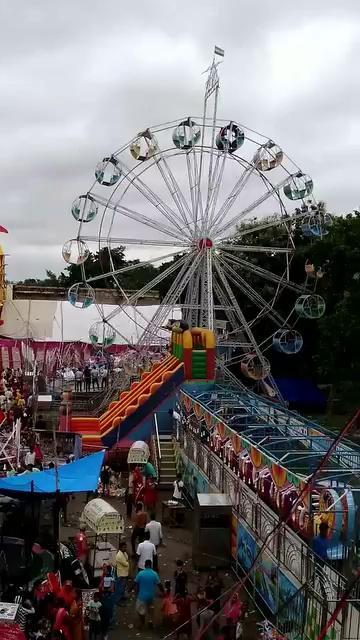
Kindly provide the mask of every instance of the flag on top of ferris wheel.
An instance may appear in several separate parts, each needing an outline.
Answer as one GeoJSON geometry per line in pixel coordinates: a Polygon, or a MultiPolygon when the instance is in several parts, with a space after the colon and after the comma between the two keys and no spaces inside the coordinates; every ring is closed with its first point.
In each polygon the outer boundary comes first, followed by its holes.
{"type": "Polygon", "coordinates": [[[214,54],[219,56],[224,57],[224,49],[221,48],[215,45],[214,52],[214,54]]]}
{"type": "MultiPolygon", "coordinates": [[[[216,63],[214,58],[211,66],[205,71],[209,71],[208,76],[206,84],[205,99],[206,100],[211,96],[213,92],[219,88],[219,78],[217,68],[220,63],[220,61],[216,63]]],[[[215,46],[214,51],[214,56],[216,55],[224,58],[224,50],[217,46],[215,46]]]]}

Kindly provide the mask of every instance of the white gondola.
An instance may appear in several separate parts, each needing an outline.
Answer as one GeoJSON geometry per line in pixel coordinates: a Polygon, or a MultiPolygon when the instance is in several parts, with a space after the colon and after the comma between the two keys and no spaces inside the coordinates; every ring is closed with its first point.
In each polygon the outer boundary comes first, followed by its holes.
{"type": "Polygon", "coordinates": [[[174,130],[172,136],[173,142],[175,146],[179,149],[191,149],[199,142],[201,133],[200,127],[190,118],[188,118],[180,123],[174,130]]]}
{"type": "Polygon", "coordinates": [[[114,157],[105,157],[102,161],[97,164],[95,171],[95,177],[98,183],[104,186],[112,186],[117,183],[120,178],[122,173],[117,161],[114,157]]]}
{"type": "Polygon", "coordinates": [[[107,347],[114,343],[116,336],[116,331],[110,325],[103,321],[98,321],[91,325],[89,332],[89,338],[91,342],[94,346],[100,346],[107,347]]]}
{"type": "Polygon", "coordinates": [[[79,265],[85,262],[89,256],[90,252],[86,242],[80,239],[70,239],[63,245],[62,252],[63,259],[69,264],[79,265]]]}
{"type": "Polygon", "coordinates": [[[139,134],[137,138],[130,144],[130,152],[134,159],[142,162],[148,160],[153,157],[157,150],[157,145],[155,140],[150,131],[147,129],[139,134]]]}
{"type": "Polygon", "coordinates": [[[68,293],[68,300],[72,306],[83,309],[87,308],[95,302],[95,293],[92,287],[86,283],[81,282],[73,285],[69,288],[68,293]]]}
{"type": "Polygon", "coordinates": [[[98,206],[94,199],[89,193],[85,195],[81,195],[75,199],[72,205],[71,212],[75,220],[81,223],[83,222],[86,223],[91,222],[96,216],[98,212],[98,206]]]}

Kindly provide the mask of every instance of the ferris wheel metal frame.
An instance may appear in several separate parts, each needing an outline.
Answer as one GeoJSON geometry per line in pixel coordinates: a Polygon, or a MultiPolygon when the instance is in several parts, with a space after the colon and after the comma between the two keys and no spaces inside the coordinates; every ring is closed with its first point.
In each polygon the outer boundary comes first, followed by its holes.
{"type": "Polygon", "coordinates": [[[232,120],[228,121],[217,117],[220,84],[218,70],[220,62],[215,53],[207,74],[202,116],[185,118],[146,129],[101,161],[96,168],[94,181],[90,189],[73,203],[72,214],[79,224],[77,236],[63,245],[63,257],[69,264],[81,264],[82,281],[70,287],[68,299],[75,306],[86,307],[96,302],[92,286],[100,281],[111,282],[119,289],[124,302],[108,314],[97,304],[101,320],[97,328],[93,325],[91,342],[107,346],[117,334],[122,340],[129,341],[113,323],[120,312],[141,330],[136,348],[144,349],[167,340],[161,331],[169,316],[177,309],[190,326],[203,326],[217,331],[219,321],[228,325],[229,330],[217,336],[219,346],[239,349],[243,372],[255,381],[269,377],[270,367],[264,353],[269,345],[269,338],[259,344],[254,335],[255,324],[266,318],[275,326],[268,336],[276,349],[288,353],[296,353],[302,345],[302,337],[293,329],[298,317],[316,318],[324,314],[325,304],[321,297],[314,294],[318,278],[310,279],[308,269],[304,285],[290,280],[290,265],[295,252],[294,231],[300,225],[305,237],[317,239],[327,233],[332,220],[312,196],[313,182],[272,140],[232,120]],[[166,253],[117,269],[113,259],[113,249],[120,246],[165,248],[166,253]],[[135,270],[168,261],[168,265],[139,290],[129,295],[125,290],[121,277],[135,270]],[[153,317],[149,321],[136,303],[167,278],[173,279],[153,317]],[[88,243],[92,243],[100,250],[107,247],[110,269],[99,275],[88,277],[85,262],[89,255],[88,243]],[[116,219],[139,224],[159,237],[127,237],[114,233],[116,219]],[[284,258],[283,269],[277,274],[248,258],[261,253],[284,258]],[[278,246],[249,243],[246,238],[272,230],[281,233],[283,240],[278,246]],[[286,317],[276,310],[275,305],[284,289],[297,296],[286,317]],[[247,274],[271,285],[275,293],[267,299],[250,283],[247,274]],[[241,205],[247,187],[254,189],[253,179],[264,188],[260,194],[241,205]],[[250,319],[246,317],[238,298],[250,301],[257,313],[250,319]],[[98,234],[86,234],[86,228],[97,216],[100,221],[98,234]],[[255,145],[255,152],[248,158],[239,153],[245,143],[255,145]],[[172,129],[172,147],[160,145],[159,137],[167,134],[172,129]],[[187,166],[179,178],[172,163],[179,159],[187,166]],[[275,215],[260,209],[270,201],[278,207],[275,215]],[[167,198],[152,185],[154,171],[167,198]],[[300,204],[293,213],[286,207],[287,202],[300,204]],[[111,190],[110,197],[98,191],[99,185],[111,190]],[[294,336],[289,350],[284,349],[292,330],[294,336]],[[132,166],[124,159],[125,153],[136,162],[132,166]],[[139,198],[140,206],[133,206],[134,194],[139,198]],[[248,218],[260,210],[260,219],[248,218]],[[270,178],[272,170],[276,175],[276,181],[270,178]]]}

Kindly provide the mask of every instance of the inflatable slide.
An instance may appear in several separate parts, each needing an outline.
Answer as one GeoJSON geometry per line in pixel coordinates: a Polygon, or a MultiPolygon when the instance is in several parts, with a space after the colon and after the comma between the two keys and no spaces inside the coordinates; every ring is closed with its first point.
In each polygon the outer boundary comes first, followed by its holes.
{"type": "Polygon", "coordinates": [[[161,361],[155,363],[150,371],[142,373],[140,380],[132,383],[130,389],[121,393],[118,400],[111,402],[107,410],[99,417],[71,417],[70,431],[82,434],[84,449],[93,450],[104,446],[111,447],[119,440],[127,435],[131,429],[137,425],[148,415],[171,393],[179,386],[184,379],[184,365],[175,355],[169,355],[161,361]]]}

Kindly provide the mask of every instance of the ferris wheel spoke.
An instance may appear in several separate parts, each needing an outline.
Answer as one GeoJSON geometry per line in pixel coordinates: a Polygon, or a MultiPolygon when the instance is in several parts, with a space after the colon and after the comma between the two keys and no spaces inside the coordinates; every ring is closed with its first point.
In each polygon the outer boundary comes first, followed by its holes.
{"type": "Polygon", "coordinates": [[[232,251],[242,253],[254,253],[277,254],[290,254],[294,251],[292,247],[269,247],[253,245],[243,245],[217,244],[216,247],[218,249],[232,251]]]}
{"type": "Polygon", "coordinates": [[[154,192],[141,178],[122,161],[119,163],[124,171],[125,179],[154,206],[156,210],[160,212],[178,231],[184,235],[183,222],[182,218],[178,216],[178,214],[163,201],[161,197],[154,192]]]}
{"type": "MultiPolygon", "coordinates": [[[[220,304],[219,307],[226,317],[231,327],[231,331],[226,332],[227,336],[232,335],[236,335],[235,340],[237,344],[243,348],[251,346],[245,339],[243,326],[236,314],[231,304],[227,298],[222,287],[219,283],[216,275],[214,272],[213,280],[214,292],[220,304]]],[[[222,340],[218,338],[218,342],[222,340]]],[[[225,340],[224,344],[226,344],[225,340]]]]}
{"type": "MultiPolygon", "coordinates": [[[[193,274],[198,267],[201,256],[199,253],[186,255],[187,259],[176,277],[149,324],[149,328],[153,331],[158,331],[168,315],[170,309],[172,309],[179,301],[181,295],[188,284],[193,274]]],[[[140,344],[146,342],[147,338],[147,329],[141,337],[139,342],[140,344]]]]}
{"type": "Polygon", "coordinates": [[[275,185],[270,188],[256,200],[250,205],[234,216],[224,225],[222,227],[218,223],[213,229],[213,236],[218,237],[233,227],[237,224],[247,215],[253,211],[271,197],[278,193],[279,190],[286,185],[291,177],[292,176],[288,176],[275,185]]]}
{"type": "Polygon", "coordinates": [[[229,283],[223,270],[218,259],[214,261],[214,265],[219,277],[219,279],[224,290],[233,307],[234,311],[240,322],[243,328],[244,333],[246,334],[250,344],[261,362],[264,362],[264,358],[246,319],[231,288],[229,283]]]}
{"type": "Polygon", "coordinates": [[[200,295],[199,296],[200,288],[200,271],[201,270],[197,269],[192,278],[187,288],[186,292],[185,305],[182,305],[182,309],[186,309],[185,318],[188,322],[190,326],[194,327],[199,325],[199,313],[200,307],[199,303],[200,295]]]}
{"type": "Polygon", "coordinates": [[[160,157],[157,158],[155,163],[165,183],[182,219],[185,225],[187,227],[191,218],[191,211],[188,204],[170,167],[163,154],[160,151],[160,157]]]}
{"type": "Polygon", "coordinates": [[[80,239],[86,242],[107,243],[110,247],[112,244],[121,245],[126,245],[153,246],[164,247],[168,246],[177,247],[188,247],[188,242],[182,242],[178,240],[177,241],[158,239],[146,239],[132,238],[107,236],[102,237],[96,236],[81,236],[80,239]]]}
{"type": "Polygon", "coordinates": [[[107,278],[116,276],[125,273],[137,270],[138,269],[149,266],[156,262],[161,262],[162,260],[166,260],[172,257],[179,256],[183,255],[183,250],[173,252],[159,256],[153,258],[146,261],[139,262],[123,267],[119,269],[88,278],[86,280],[88,283],[98,281],[107,278]]]}
{"type": "Polygon", "coordinates": [[[137,350],[136,346],[135,348],[134,346],[131,340],[132,339],[127,338],[114,324],[106,321],[106,323],[109,327],[113,329],[113,330],[124,342],[133,347],[137,350]]]}
{"type": "MultiPolygon", "coordinates": [[[[189,255],[187,254],[181,257],[174,263],[169,266],[169,267],[159,274],[143,287],[141,289],[130,296],[129,297],[125,305],[120,305],[120,308],[124,306],[131,305],[135,305],[139,298],[140,298],[150,291],[156,286],[163,280],[174,272],[186,262],[187,263],[189,259],[189,255]]],[[[105,320],[108,321],[118,313],[115,310],[105,317],[105,320]]]]}
{"type": "Polygon", "coordinates": [[[229,212],[246,185],[252,174],[255,170],[255,165],[251,164],[245,168],[241,175],[234,186],[229,194],[225,199],[219,210],[211,222],[213,227],[220,225],[226,217],[229,212]]]}
{"type": "MultiPolygon", "coordinates": [[[[221,163],[220,160],[220,155],[217,156],[215,167],[211,179],[211,191],[209,201],[207,208],[207,216],[208,220],[207,225],[207,235],[209,235],[212,227],[218,199],[221,186],[223,179],[225,165],[228,155],[227,153],[223,153],[221,157],[221,163]]],[[[209,189],[210,192],[210,186],[209,189]]]]}
{"type": "Polygon", "coordinates": [[[204,326],[213,331],[214,326],[214,311],[213,288],[213,279],[212,256],[212,251],[208,249],[202,259],[201,290],[201,303],[200,326],[204,326]]]}
{"type": "Polygon", "coordinates": [[[199,220],[203,220],[204,215],[203,212],[203,204],[201,192],[199,185],[200,177],[197,159],[197,152],[194,146],[191,150],[186,153],[188,177],[190,196],[192,207],[192,221],[194,225],[195,236],[198,235],[198,224],[199,220]]]}
{"type": "MultiPolygon", "coordinates": [[[[242,259],[237,256],[235,256],[224,251],[224,255],[232,260],[236,264],[240,266],[245,270],[249,271],[255,275],[260,277],[268,281],[278,284],[283,284],[285,287],[294,291],[297,293],[304,293],[304,287],[297,284],[291,281],[286,277],[278,275],[264,268],[242,259]]],[[[286,269],[285,274],[288,273],[286,269]]]]}
{"type": "Polygon", "coordinates": [[[250,299],[253,304],[262,310],[267,310],[266,316],[271,318],[271,319],[278,327],[286,325],[286,320],[274,309],[272,304],[269,303],[236,271],[232,267],[228,260],[223,257],[221,263],[225,272],[231,281],[236,286],[250,299]]]}
{"type": "Polygon", "coordinates": [[[156,230],[162,234],[166,234],[177,239],[184,239],[184,232],[175,230],[173,228],[169,227],[162,222],[154,220],[137,211],[124,206],[119,203],[112,203],[98,195],[91,194],[95,202],[103,206],[107,209],[114,211],[126,217],[156,230]]]}

